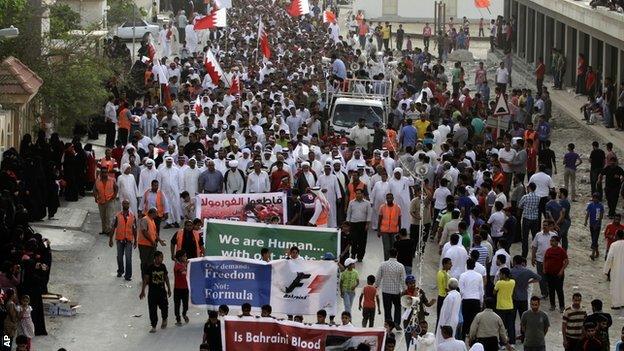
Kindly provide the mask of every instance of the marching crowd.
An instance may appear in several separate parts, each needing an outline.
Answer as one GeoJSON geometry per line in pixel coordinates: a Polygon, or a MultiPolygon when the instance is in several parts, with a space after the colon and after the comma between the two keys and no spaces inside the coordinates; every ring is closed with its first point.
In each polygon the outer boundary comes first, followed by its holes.
{"type": "MultiPolygon", "coordinates": [[[[101,232],[117,250],[117,276],[132,280],[132,252],[138,248],[142,286],[140,298],[148,301],[151,332],[157,332],[159,309],[162,329],[167,327],[169,297],[173,295],[176,324],[188,323],[187,259],[203,256],[202,222],[195,217],[194,199],[196,194],[285,192],[288,197],[287,224],[339,228],[344,232],[340,257],[325,257],[340,266],[341,325],[350,326],[354,302],[362,313],[364,327],[374,325],[375,314],[383,312],[387,332],[386,350],[393,350],[402,336],[409,350],[487,350],[522,343],[525,350],[546,350],[545,336],[550,327],[549,316],[561,312],[564,349],[574,351],[609,350],[611,319],[600,300],[591,300],[591,310],[586,309],[578,292],[569,297],[563,292],[572,204],[583,199],[576,194],[576,171],[583,161],[571,143],[563,156],[550,149],[552,103],[546,86],[538,83],[537,90],[510,88],[510,71],[503,61],[492,77],[482,63],[469,73],[459,61],[447,67],[444,55],[455,43],[438,44],[438,58],[430,54],[427,39],[424,48],[414,47],[399,27],[395,51],[387,45],[393,33],[388,23],[377,30],[382,43],[371,44],[375,34],[359,14],[345,39],[336,22],[324,23],[324,13],[314,0],[308,15],[292,16],[277,4],[235,0],[228,12],[229,27],[184,33],[197,41],[190,49],[182,39],[178,53],[162,41],[174,40],[167,28],[160,38],[161,55],[154,52],[145,77],[155,81],[160,93],[130,102],[118,93],[111,96],[104,110],[107,124],[106,153],[97,159],[90,144],[83,148],[79,140],[64,145],[55,135],[48,142],[42,133],[34,144],[26,137],[19,151],[6,152],[2,162],[3,257],[10,257],[0,276],[0,288],[12,283],[18,294],[4,294],[4,330],[30,338],[33,334],[24,320],[31,301],[35,335],[45,334],[41,297],[45,291],[51,262],[49,245],[28,227],[27,222],[55,215],[60,187],[67,201],[74,201],[91,188],[101,216],[101,232]],[[393,87],[387,123],[359,119],[349,131],[333,130],[328,123],[328,92],[355,78],[370,80],[360,89],[372,93],[388,79],[393,87]],[[384,257],[375,276],[359,277],[356,267],[367,259],[367,244],[371,230],[382,244],[384,257]],[[424,255],[439,255],[435,297],[427,297],[418,268],[424,255]],[[503,94],[509,104],[512,123],[498,131],[487,123],[503,94]],[[270,53],[261,50],[256,30],[261,20],[269,37],[270,53]],[[160,246],[168,246],[173,262],[173,290],[160,246]],[[403,296],[416,297],[410,316],[403,316],[403,296]],[[556,189],[552,176],[562,165],[566,185],[556,189]],[[171,239],[160,236],[161,228],[177,228],[171,239]],[[208,57],[215,57],[223,71],[217,73],[208,57]],[[511,253],[511,243],[521,242],[521,252],[511,253]],[[541,304],[549,302],[550,312],[541,311],[541,304]],[[428,311],[436,304],[436,318],[428,311]]],[[[611,144],[604,151],[596,141],[590,156],[592,199],[586,206],[585,223],[591,236],[591,260],[601,257],[600,235],[606,236],[604,273],[610,276],[612,309],[624,308],[624,228],[617,207],[624,174],[611,144]]],[[[208,313],[201,350],[221,350],[220,317],[228,314],[227,306],[208,313]]],[[[508,50],[514,39],[512,20],[497,18],[491,26],[492,45],[508,50]]],[[[196,14],[178,14],[177,21],[194,23],[196,14]]],[[[459,35],[451,21],[441,37],[459,35]]],[[[327,312],[320,310],[316,322],[326,324],[327,312]]],[[[262,307],[262,317],[271,317],[271,305],[262,307]]],[[[250,316],[250,306],[242,305],[242,316],[250,316]]],[[[288,258],[301,259],[293,246],[288,258]]],[[[303,322],[301,315],[289,318],[303,322]]]]}

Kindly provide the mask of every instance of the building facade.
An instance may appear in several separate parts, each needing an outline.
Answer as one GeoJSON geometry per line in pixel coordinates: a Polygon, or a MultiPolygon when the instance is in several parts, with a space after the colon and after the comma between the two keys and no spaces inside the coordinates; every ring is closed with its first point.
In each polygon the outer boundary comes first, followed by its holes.
{"type": "MultiPolygon", "coordinates": [[[[353,0],[353,13],[357,13],[358,10],[362,10],[366,18],[375,20],[404,21],[431,21],[434,17],[435,0],[353,0]]],[[[473,0],[442,0],[446,5],[446,18],[452,17],[457,18],[461,18],[465,16],[469,19],[473,20],[483,18],[487,19],[496,17],[503,14],[504,0],[491,0],[491,5],[489,9],[480,9],[476,8],[473,0]]]]}
{"type": "Polygon", "coordinates": [[[591,9],[586,2],[580,2],[568,0],[505,0],[504,13],[506,18],[513,17],[516,21],[516,44],[514,48],[514,54],[523,59],[528,63],[534,63],[542,57],[549,72],[552,59],[552,49],[556,48],[564,54],[567,59],[567,67],[564,78],[564,82],[567,87],[574,86],[579,52],[584,54],[588,64],[604,78],[609,77],[617,84],[624,79],[623,59],[624,39],[624,15],[616,12],[611,12],[603,8],[591,9]]]}

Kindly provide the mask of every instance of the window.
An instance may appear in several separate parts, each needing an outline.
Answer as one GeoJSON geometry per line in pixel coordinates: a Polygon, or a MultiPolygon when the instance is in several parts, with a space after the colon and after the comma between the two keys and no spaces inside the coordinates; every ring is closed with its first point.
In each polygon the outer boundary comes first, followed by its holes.
{"type": "Polygon", "coordinates": [[[375,122],[383,123],[383,112],[382,108],[375,106],[367,106],[343,104],[339,104],[335,106],[333,118],[333,122],[335,126],[350,128],[356,125],[360,118],[364,118],[366,126],[372,129],[375,122]]]}

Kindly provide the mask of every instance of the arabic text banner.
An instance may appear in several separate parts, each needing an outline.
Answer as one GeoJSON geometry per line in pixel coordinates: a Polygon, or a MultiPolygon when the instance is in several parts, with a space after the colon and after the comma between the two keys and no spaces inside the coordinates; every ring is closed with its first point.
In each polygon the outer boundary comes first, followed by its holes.
{"type": "Polygon", "coordinates": [[[264,246],[271,251],[271,259],[285,258],[287,251],[293,246],[297,246],[300,251],[300,256],[306,259],[321,259],[327,251],[338,257],[339,234],[338,229],[252,223],[218,220],[206,220],[204,227],[205,256],[218,256],[248,258],[261,259],[260,252],[264,246]]]}
{"type": "Polygon", "coordinates": [[[351,347],[356,347],[362,343],[369,345],[371,350],[380,351],[384,350],[385,334],[384,328],[360,328],[352,327],[348,328],[324,325],[309,325],[287,321],[280,321],[270,318],[259,318],[247,317],[243,318],[228,316],[221,322],[222,342],[224,346],[224,351],[231,351],[240,350],[242,344],[246,351],[306,351],[310,350],[329,351],[347,350],[351,347]]]}
{"type": "Polygon", "coordinates": [[[190,290],[191,303],[195,305],[217,307],[223,304],[236,308],[248,302],[254,310],[259,310],[262,305],[270,304],[274,312],[295,315],[314,315],[320,309],[325,309],[330,314],[335,314],[337,295],[337,264],[332,261],[278,260],[267,262],[249,259],[216,257],[203,257],[190,260],[187,274],[190,290]]]}
{"type": "Polygon", "coordinates": [[[269,221],[273,218],[279,218],[282,224],[287,222],[287,198],[285,193],[281,192],[273,193],[249,194],[198,194],[196,197],[196,217],[203,219],[209,218],[222,219],[226,219],[245,222],[265,222],[269,221]]]}

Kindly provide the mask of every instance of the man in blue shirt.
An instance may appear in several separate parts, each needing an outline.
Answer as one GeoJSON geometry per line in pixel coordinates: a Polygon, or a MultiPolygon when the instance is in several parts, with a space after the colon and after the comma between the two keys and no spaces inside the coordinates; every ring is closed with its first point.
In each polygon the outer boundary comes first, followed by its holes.
{"type": "Polygon", "coordinates": [[[417,130],[412,124],[412,119],[408,118],[405,125],[401,129],[399,133],[399,141],[400,145],[403,150],[410,145],[414,149],[417,139],[417,130]]]}
{"type": "Polygon", "coordinates": [[[595,192],[592,196],[592,201],[588,203],[586,210],[586,214],[584,224],[587,227],[589,219],[589,226],[592,244],[591,243],[592,253],[589,257],[593,260],[599,256],[598,245],[598,239],[600,235],[601,227],[601,223],[603,218],[604,212],[604,208],[600,200],[600,194],[595,192]]]}
{"type": "Polygon", "coordinates": [[[333,54],[331,58],[332,58],[332,72],[333,78],[338,80],[342,82],[345,78],[346,80],[347,72],[346,67],[343,61],[339,58],[338,58],[336,54],[333,54]]]}

